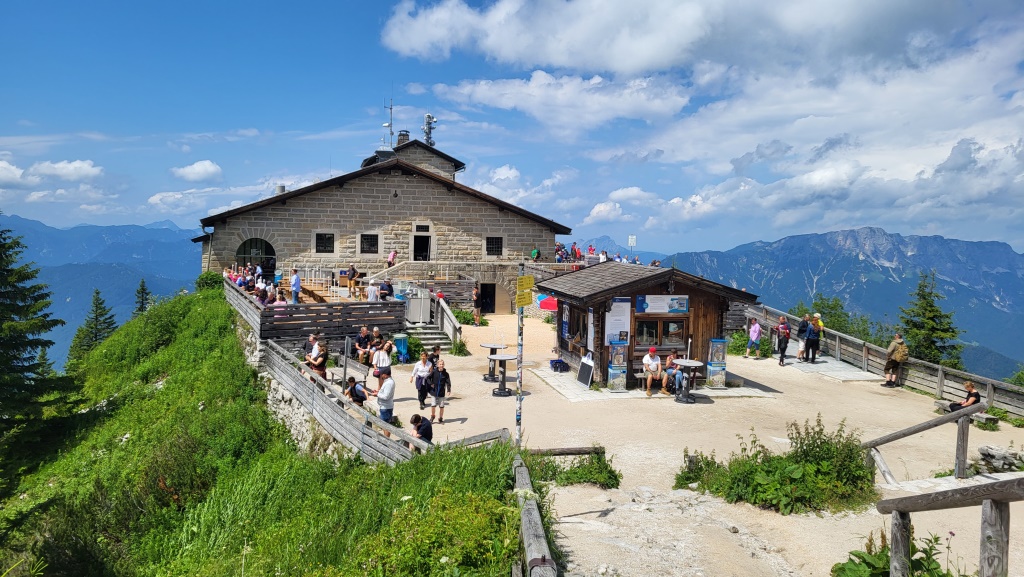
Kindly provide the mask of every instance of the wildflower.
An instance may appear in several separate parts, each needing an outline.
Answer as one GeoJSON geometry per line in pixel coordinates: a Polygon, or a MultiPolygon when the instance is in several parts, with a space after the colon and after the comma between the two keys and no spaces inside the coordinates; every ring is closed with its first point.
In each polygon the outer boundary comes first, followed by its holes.
{"type": "Polygon", "coordinates": [[[955,537],[955,533],[953,531],[949,531],[950,538],[951,537],[955,537]]]}
{"type": "Polygon", "coordinates": [[[445,564],[449,562],[449,558],[447,556],[443,556],[440,560],[441,565],[442,564],[445,564]]]}
{"type": "Polygon", "coordinates": [[[412,499],[412,496],[407,496],[409,495],[405,496],[404,496],[399,499],[403,502],[412,499]]]}

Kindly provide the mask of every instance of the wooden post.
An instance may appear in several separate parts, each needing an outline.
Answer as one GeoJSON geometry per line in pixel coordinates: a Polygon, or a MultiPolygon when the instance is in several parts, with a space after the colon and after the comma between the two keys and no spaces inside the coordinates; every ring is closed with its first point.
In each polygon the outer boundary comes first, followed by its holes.
{"type": "Polygon", "coordinates": [[[1010,515],[1009,501],[984,500],[982,507],[982,515],[980,541],[980,552],[979,565],[980,577],[1008,577],[1008,558],[1010,515]]]}
{"type": "Polygon", "coordinates": [[[970,416],[965,416],[957,420],[957,440],[954,473],[955,478],[960,479],[966,478],[967,465],[968,438],[970,423],[970,416]]]}
{"type": "Polygon", "coordinates": [[[876,466],[873,455],[873,451],[869,448],[864,451],[864,461],[865,467],[869,470],[872,477],[872,483],[874,483],[876,478],[876,466]]]}
{"type": "MultiPolygon", "coordinates": [[[[351,337],[346,336],[344,342],[344,348],[342,352],[343,366],[343,377],[346,383],[347,382],[348,372],[348,359],[349,351],[351,351],[351,337]]],[[[344,389],[344,383],[343,386],[344,389]]]]}
{"type": "Polygon", "coordinates": [[[890,558],[890,577],[910,577],[911,521],[909,513],[893,511],[891,515],[890,558]]]}
{"type": "Polygon", "coordinates": [[[835,357],[837,361],[841,361],[841,349],[840,336],[836,333],[835,339],[836,343],[835,350],[835,357]]]}
{"type": "Polygon", "coordinates": [[[994,385],[991,383],[987,383],[986,392],[985,403],[987,408],[986,409],[994,407],[995,395],[994,385]]]}
{"type": "Polygon", "coordinates": [[[936,398],[940,400],[943,399],[944,391],[944,384],[945,376],[944,367],[940,365],[938,369],[937,377],[936,392],[936,398]]]}
{"type": "Polygon", "coordinates": [[[868,356],[869,352],[868,343],[864,341],[862,349],[862,370],[866,373],[868,370],[868,356]]]}

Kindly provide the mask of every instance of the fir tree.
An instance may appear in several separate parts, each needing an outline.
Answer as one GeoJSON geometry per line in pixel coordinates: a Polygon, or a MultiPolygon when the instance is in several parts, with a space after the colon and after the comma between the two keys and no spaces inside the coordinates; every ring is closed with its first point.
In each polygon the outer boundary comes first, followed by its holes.
{"type": "Polygon", "coordinates": [[[1004,380],[1007,382],[1024,388],[1024,365],[1018,365],[1018,371],[1012,376],[1004,380]]]}
{"type": "Polygon", "coordinates": [[[131,316],[134,318],[146,312],[150,305],[150,300],[152,295],[146,285],[144,277],[140,282],[136,292],[135,308],[131,316]]]}
{"type": "Polygon", "coordinates": [[[53,363],[49,358],[48,353],[48,347],[42,347],[40,350],[36,360],[38,365],[36,372],[40,377],[52,377],[57,375],[56,371],[54,370],[53,363]]]}
{"type": "Polygon", "coordinates": [[[71,343],[65,368],[66,372],[70,374],[77,371],[81,362],[87,354],[112,334],[116,328],[116,321],[110,308],[106,306],[98,289],[94,289],[91,308],[84,322],[77,330],[71,343]]]}
{"type": "Polygon", "coordinates": [[[912,299],[907,308],[900,307],[900,320],[904,330],[903,335],[906,340],[912,356],[925,361],[956,369],[963,370],[961,355],[963,346],[957,342],[961,332],[953,323],[953,313],[943,311],[937,302],[946,298],[937,291],[935,270],[922,274],[916,289],[910,295],[912,299]]]}
{"type": "Polygon", "coordinates": [[[34,283],[39,272],[31,263],[17,264],[25,247],[19,237],[13,236],[10,230],[0,229],[0,435],[41,415],[44,397],[63,387],[59,377],[43,375],[38,354],[41,349],[52,346],[53,342],[42,337],[49,331],[65,323],[61,320],[52,318],[48,311],[51,295],[45,284],[34,283]]]}

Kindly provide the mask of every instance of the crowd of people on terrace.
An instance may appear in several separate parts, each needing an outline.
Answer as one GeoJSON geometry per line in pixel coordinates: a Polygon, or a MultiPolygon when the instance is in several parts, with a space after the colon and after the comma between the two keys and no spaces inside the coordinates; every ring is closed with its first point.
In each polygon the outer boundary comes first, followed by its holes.
{"type": "MultiPolygon", "coordinates": [[[[618,252],[612,256],[605,250],[598,251],[591,243],[584,249],[574,241],[568,248],[562,242],[556,242],[554,246],[555,263],[567,263],[586,262],[586,256],[596,256],[601,263],[611,260],[611,261],[632,264],[643,264],[640,259],[639,255],[625,256],[618,252]]],[[[650,262],[648,266],[661,267],[661,261],[655,259],[650,262]]],[[[535,247],[531,254],[533,260],[538,260],[539,254],[535,247]]]]}

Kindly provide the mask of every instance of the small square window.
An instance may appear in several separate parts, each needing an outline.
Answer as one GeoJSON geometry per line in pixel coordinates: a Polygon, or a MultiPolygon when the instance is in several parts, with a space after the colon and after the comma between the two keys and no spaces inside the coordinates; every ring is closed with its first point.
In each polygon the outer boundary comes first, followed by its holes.
{"type": "Polygon", "coordinates": [[[360,234],[359,250],[360,254],[379,254],[379,235],[375,234],[360,234]]]}
{"type": "Polygon", "coordinates": [[[315,233],[315,253],[334,253],[335,251],[334,243],[335,235],[332,233],[315,233]]]}
{"type": "Polygon", "coordinates": [[[420,233],[429,233],[430,231],[430,225],[422,224],[419,224],[415,225],[415,232],[420,233]]]}
{"type": "Polygon", "coordinates": [[[486,237],[486,256],[495,256],[499,257],[503,255],[503,237],[486,237]]]}

